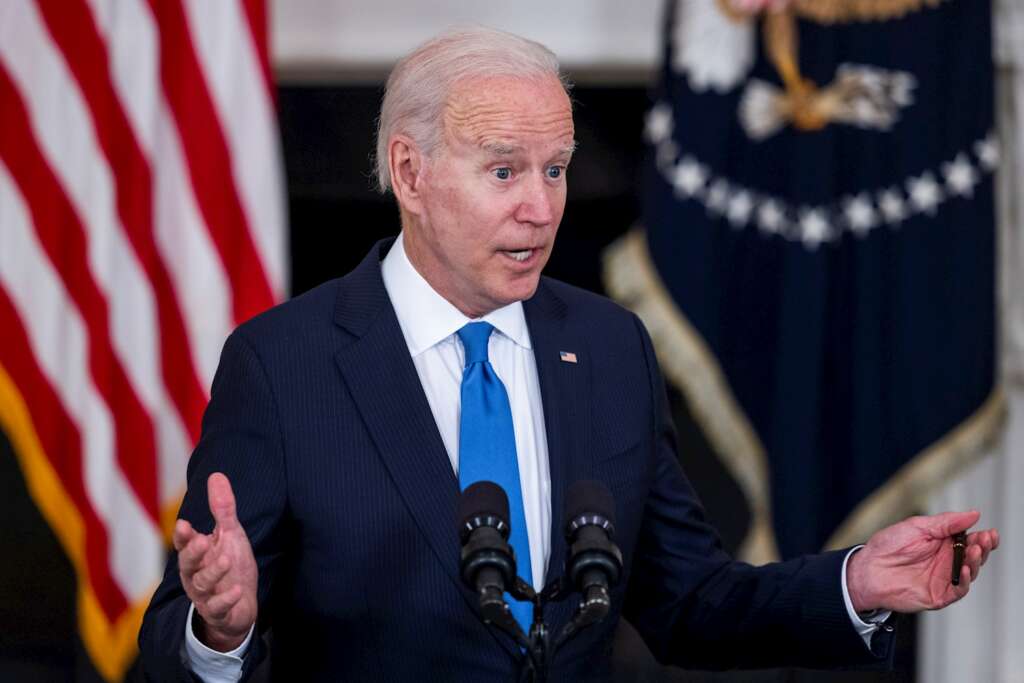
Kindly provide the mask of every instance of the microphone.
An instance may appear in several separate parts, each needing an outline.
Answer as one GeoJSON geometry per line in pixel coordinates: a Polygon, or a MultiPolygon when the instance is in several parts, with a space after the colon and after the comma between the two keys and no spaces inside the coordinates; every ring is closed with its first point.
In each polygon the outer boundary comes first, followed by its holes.
{"type": "Polygon", "coordinates": [[[614,534],[615,504],[611,493],[603,483],[595,480],[580,480],[571,485],[566,496],[567,519],[565,533],[570,550],[566,573],[571,583],[583,596],[575,626],[579,628],[602,620],[609,612],[611,605],[609,590],[619,582],[622,570],[622,554],[612,540],[614,534]]]}
{"type": "Polygon", "coordinates": [[[517,576],[514,552],[507,541],[510,533],[508,497],[499,485],[489,481],[479,481],[466,488],[459,501],[458,509],[459,531],[462,545],[461,558],[461,576],[464,583],[477,593],[482,617],[485,623],[493,625],[511,636],[527,655],[531,680],[546,681],[546,658],[547,636],[543,623],[538,624],[540,604],[533,588],[517,576]],[[528,636],[516,620],[503,596],[506,591],[520,600],[528,600],[534,603],[534,623],[528,636]]]}
{"type": "Polygon", "coordinates": [[[459,501],[458,513],[460,537],[462,545],[461,558],[461,576],[466,585],[477,593],[481,611],[485,621],[502,624],[512,617],[503,595],[507,586],[513,586],[516,578],[516,567],[513,552],[507,541],[510,531],[509,520],[509,506],[507,496],[501,487],[491,481],[479,481],[466,488],[459,501]]]}

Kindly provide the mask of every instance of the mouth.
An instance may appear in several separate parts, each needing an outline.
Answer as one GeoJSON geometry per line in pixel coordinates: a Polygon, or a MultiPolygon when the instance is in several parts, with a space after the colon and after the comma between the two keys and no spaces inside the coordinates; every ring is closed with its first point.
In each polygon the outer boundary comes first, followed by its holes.
{"type": "Polygon", "coordinates": [[[521,250],[502,250],[502,253],[508,257],[518,262],[523,263],[529,260],[533,254],[538,250],[535,249],[525,249],[521,250]]]}

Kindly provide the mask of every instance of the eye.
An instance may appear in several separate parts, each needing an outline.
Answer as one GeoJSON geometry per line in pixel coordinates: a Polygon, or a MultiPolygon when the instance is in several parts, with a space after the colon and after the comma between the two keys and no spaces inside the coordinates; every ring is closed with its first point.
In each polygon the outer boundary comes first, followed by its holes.
{"type": "Polygon", "coordinates": [[[512,172],[511,168],[507,167],[499,167],[492,171],[496,178],[500,180],[510,180],[512,172]]]}
{"type": "Polygon", "coordinates": [[[552,179],[556,179],[561,178],[564,172],[565,167],[561,166],[552,166],[547,169],[547,176],[552,179]]]}

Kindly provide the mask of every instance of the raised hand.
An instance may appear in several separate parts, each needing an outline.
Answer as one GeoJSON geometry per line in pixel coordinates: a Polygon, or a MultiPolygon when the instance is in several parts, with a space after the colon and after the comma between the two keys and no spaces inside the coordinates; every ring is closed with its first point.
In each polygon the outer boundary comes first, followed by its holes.
{"type": "Polygon", "coordinates": [[[208,646],[218,651],[227,652],[241,645],[255,621],[257,613],[257,568],[248,538],[236,515],[235,500],[229,481],[223,473],[213,473],[207,481],[209,506],[215,522],[213,533],[208,535],[196,531],[188,521],[179,519],[174,529],[173,542],[178,554],[179,573],[183,587],[201,619],[194,622],[196,636],[208,646]]]}
{"type": "Polygon", "coordinates": [[[864,547],[851,557],[847,569],[847,584],[855,611],[883,609],[907,613],[943,608],[965,596],[989,555],[999,544],[998,530],[993,529],[971,533],[967,537],[964,563],[958,587],[951,583],[953,558],[952,535],[968,529],[980,519],[980,513],[976,511],[943,513],[931,516],[912,517],[875,533],[864,547]]]}

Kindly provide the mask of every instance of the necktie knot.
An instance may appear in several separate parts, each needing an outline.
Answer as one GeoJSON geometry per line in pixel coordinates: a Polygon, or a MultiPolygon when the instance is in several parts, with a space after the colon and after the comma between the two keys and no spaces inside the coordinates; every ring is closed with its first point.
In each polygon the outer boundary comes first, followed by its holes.
{"type": "Polygon", "coordinates": [[[494,328],[490,323],[480,321],[468,323],[461,328],[457,333],[461,340],[465,351],[465,366],[468,367],[475,363],[488,361],[488,343],[490,335],[494,328]]]}

